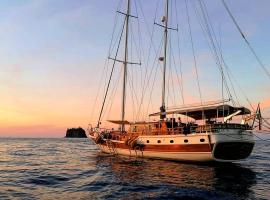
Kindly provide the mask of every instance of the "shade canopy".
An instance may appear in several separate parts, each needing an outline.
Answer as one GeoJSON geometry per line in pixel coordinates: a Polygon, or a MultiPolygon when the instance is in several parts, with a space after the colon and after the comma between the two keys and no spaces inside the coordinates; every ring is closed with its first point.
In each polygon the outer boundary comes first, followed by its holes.
{"type": "MultiPolygon", "coordinates": [[[[220,105],[215,105],[197,106],[193,106],[180,108],[172,110],[168,110],[164,113],[167,114],[178,114],[185,115],[192,118],[196,120],[206,119],[217,118],[225,117],[234,113],[240,110],[240,112],[236,115],[242,115],[249,114],[251,113],[249,109],[244,107],[236,107],[226,104],[218,104],[220,105]],[[224,112],[224,117],[223,115],[224,112]]],[[[162,113],[158,112],[156,113],[151,114],[148,116],[158,116],[162,113]]]]}

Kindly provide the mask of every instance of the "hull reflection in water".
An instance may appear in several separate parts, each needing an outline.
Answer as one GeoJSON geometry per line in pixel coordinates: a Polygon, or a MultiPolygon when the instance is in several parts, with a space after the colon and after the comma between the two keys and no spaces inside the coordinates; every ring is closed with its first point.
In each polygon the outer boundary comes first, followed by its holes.
{"type": "MultiPolygon", "coordinates": [[[[253,195],[250,189],[252,186],[256,184],[256,175],[252,170],[240,166],[240,165],[229,163],[217,163],[197,165],[190,164],[186,164],[170,161],[144,159],[144,160],[138,160],[122,158],[109,156],[102,153],[97,156],[97,166],[104,168],[105,166],[107,172],[115,179],[117,179],[123,190],[126,191],[130,190],[134,191],[134,188],[138,188],[140,194],[136,193],[136,198],[170,199],[174,198],[187,199],[185,198],[194,199],[235,199],[233,198],[241,199],[252,198],[253,195]]],[[[115,194],[123,197],[123,193],[115,194]]],[[[133,194],[128,194],[126,197],[130,196],[133,194]]]]}

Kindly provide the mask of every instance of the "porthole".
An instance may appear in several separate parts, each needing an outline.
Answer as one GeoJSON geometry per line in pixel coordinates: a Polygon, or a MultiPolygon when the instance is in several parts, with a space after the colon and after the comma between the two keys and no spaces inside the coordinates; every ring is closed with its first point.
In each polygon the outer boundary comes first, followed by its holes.
{"type": "Polygon", "coordinates": [[[186,139],[183,141],[186,143],[188,143],[188,140],[186,139]]]}
{"type": "Polygon", "coordinates": [[[170,140],[170,143],[174,143],[174,140],[170,140]]]}
{"type": "Polygon", "coordinates": [[[158,140],[157,143],[161,143],[161,140],[158,140]]]}
{"type": "Polygon", "coordinates": [[[201,138],[200,141],[201,142],[205,142],[205,139],[201,138]]]}
{"type": "Polygon", "coordinates": [[[147,140],[146,143],[149,143],[149,140],[147,140]]]}

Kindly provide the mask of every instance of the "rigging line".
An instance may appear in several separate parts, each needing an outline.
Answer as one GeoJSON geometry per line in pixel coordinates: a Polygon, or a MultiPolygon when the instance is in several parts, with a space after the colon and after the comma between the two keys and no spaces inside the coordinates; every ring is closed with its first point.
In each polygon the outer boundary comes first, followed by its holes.
{"type": "MultiPolygon", "coordinates": [[[[179,64],[181,79],[181,93],[183,105],[185,104],[184,95],[183,79],[182,68],[181,53],[180,43],[180,39],[179,35],[180,31],[177,29],[177,40],[178,52],[179,60],[179,64]]],[[[176,1],[175,2],[175,6],[176,16],[177,26],[178,28],[179,23],[178,25],[178,11],[176,1]]]]}
{"type": "MultiPolygon", "coordinates": [[[[135,117],[136,109],[135,105],[133,91],[134,93],[133,88],[134,87],[132,87],[130,82],[132,82],[132,80],[130,79],[128,79],[128,83],[131,93],[131,98],[133,107],[132,105],[133,110],[132,108],[133,114],[132,112],[133,117],[133,121],[135,121],[135,117]]],[[[128,73],[130,78],[131,76],[129,75],[131,75],[129,70],[131,69],[128,69],[128,73]]]]}
{"type": "MultiPolygon", "coordinates": [[[[223,64],[226,69],[227,76],[232,86],[233,92],[236,93],[234,88],[232,80],[233,79],[236,84],[240,90],[242,94],[245,98],[246,100],[249,104],[253,111],[255,111],[255,110],[252,105],[250,101],[245,93],[235,78],[229,67],[226,62],[224,58],[223,57],[222,52],[221,55],[221,59],[223,64]],[[231,78],[232,76],[232,79],[231,78]]],[[[237,99],[239,105],[239,101],[237,96],[235,93],[235,95],[237,99]]],[[[220,51],[222,51],[220,47],[219,46],[220,51]]],[[[209,20],[209,16],[207,13],[208,18],[209,20]]],[[[207,7],[205,5],[204,5],[204,7],[207,7]]],[[[213,32],[213,27],[212,30],[213,32]]],[[[205,8],[207,10],[206,11],[208,10],[205,8]]]]}
{"type": "Polygon", "coordinates": [[[111,102],[107,104],[102,115],[101,119],[103,119],[104,116],[107,111],[107,119],[110,118],[110,117],[112,106],[114,102],[117,91],[117,87],[118,87],[120,81],[120,77],[123,72],[123,68],[121,68],[120,73],[118,75],[117,80],[116,78],[115,84],[110,95],[108,102],[111,102]]]}
{"type": "Polygon", "coordinates": [[[152,100],[152,96],[153,90],[155,84],[154,84],[156,80],[156,77],[158,69],[157,67],[155,71],[153,83],[151,88],[150,93],[149,101],[147,106],[146,113],[148,113],[151,100],[152,100]]]}
{"type": "Polygon", "coordinates": [[[230,99],[232,99],[233,105],[234,103],[234,101],[230,91],[229,86],[226,80],[226,78],[224,74],[224,71],[221,60],[220,59],[221,53],[221,49],[218,54],[217,47],[215,46],[219,46],[216,38],[215,31],[214,31],[211,23],[209,18],[207,18],[208,15],[206,7],[204,8],[203,9],[202,2],[203,1],[199,1],[200,6],[206,28],[206,33],[207,33],[211,44],[214,52],[214,56],[212,57],[216,57],[216,63],[218,66],[221,74],[222,80],[222,97],[224,100],[223,89],[224,84],[230,99]],[[212,29],[212,34],[211,32],[212,29]]]}
{"type": "Polygon", "coordinates": [[[239,25],[234,17],[231,12],[229,8],[225,2],[225,0],[221,0],[226,10],[234,23],[242,37],[251,51],[252,53],[255,57],[257,61],[262,68],[265,72],[269,79],[270,79],[270,73],[265,66],[261,60],[258,56],[254,49],[249,42],[245,36],[239,25]]]}
{"type": "Polygon", "coordinates": [[[270,142],[270,139],[264,139],[260,137],[254,133],[253,134],[254,136],[262,141],[269,142],[270,142]]]}
{"type": "Polygon", "coordinates": [[[172,72],[172,58],[174,62],[173,51],[173,50],[171,42],[171,33],[169,33],[169,56],[170,54],[169,59],[169,75],[171,78],[172,89],[173,97],[173,103],[176,107],[176,97],[175,92],[176,94],[175,89],[174,78],[172,72]]]}
{"type": "MultiPolygon", "coordinates": [[[[221,41],[220,41],[220,45],[218,45],[219,43],[218,43],[216,35],[213,27],[208,13],[209,13],[206,6],[204,1],[200,0],[201,9],[206,12],[205,13],[205,15],[204,13],[206,20],[206,21],[210,22],[208,23],[210,27],[210,34],[212,30],[212,32],[214,37],[215,42],[216,40],[217,45],[217,49],[219,50],[220,55],[219,60],[220,58],[221,67],[224,69],[222,66],[222,63],[224,66],[224,62],[221,46],[221,41]],[[201,8],[204,7],[204,9],[201,8]]],[[[226,72],[228,76],[229,81],[233,90],[233,92],[236,98],[238,105],[240,105],[238,97],[236,94],[234,86],[232,81],[231,80],[230,75],[229,77],[228,72],[226,72]]],[[[224,76],[226,82],[224,83],[227,84],[228,84],[226,80],[226,76],[224,76]]]]}
{"type": "Polygon", "coordinates": [[[137,119],[136,118],[136,106],[134,105],[138,104],[138,98],[135,90],[134,89],[134,83],[133,74],[131,74],[131,73],[128,69],[128,73],[131,75],[129,75],[131,78],[129,81],[130,90],[132,95],[133,107],[134,109],[133,110],[134,114],[133,112],[134,117],[133,117],[134,119],[133,120],[137,119]]]}
{"type": "Polygon", "coordinates": [[[105,102],[107,97],[108,92],[111,80],[114,69],[115,68],[116,60],[120,46],[122,37],[123,35],[125,25],[127,18],[126,16],[125,18],[122,29],[118,44],[118,45],[115,56],[113,63],[113,64],[110,75],[108,83],[105,94],[102,105],[100,112],[99,118],[98,119],[98,123],[97,127],[99,127],[99,125],[101,117],[104,107],[105,102]]]}
{"type": "Polygon", "coordinates": [[[251,108],[252,108],[253,112],[255,112],[255,108],[253,106],[251,102],[244,91],[241,87],[239,83],[238,83],[236,78],[234,76],[230,69],[224,59],[223,61],[224,65],[228,74],[230,74],[230,75],[240,90],[242,94],[245,98],[245,99],[248,103],[251,108]]]}
{"type": "Polygon", "coordinates": [[[144,98],[146,93],[146,89],[149,87],[150,87],[151,76],[153,73],[153,71],[157,63],[158,67],[156,67],[156,71],[157,69],[161,69],[161,66],[157,59],[159,54],[161,53],[162,44],[162,40],[161,39],[159,46],[159,53],[156,54],[154,59],[153,62],[151,69],[149,73],[149,74],[148,78],[149,77],[146,81],[145,79],[145,86],[142,91],[142,96],[139,107],[138,113],[138,115],[141,110],[141,107],[143,103],[144,98]]]}
{"type": "MultiPolygon", "coordinates": [[[[134,57],[133,53],[134,54],[136,54],[136,52],[134,53],[133,49],[134,47],[133,42],[135,42],[134,36],[135,38],[134,32],[133,34],[132,23],[130,26],[130,44],[129,42],[130,46],[129,59],[131,61],[132,61],[134,57]]],[[[131,78],[130,79],[134,78],[128,75],[130,70],[130,73],[133,77],[134,72],[134,68],[133,67],[129,67],[128,69],[127,67],[127,77],[131,78]]],[[[136,72],[135,75],[136,76],[136,72]]],[[[138,77],[134,77],[136,78],[138,77]]]]}
{"type": "MultiPolygon", "coordinates": [[[[254,133],[253,134],[254,136],[261,140],[266,142],[270,142],[270,139],[264,139],[258,136],[254,133]]],[[[237,139],[238,141],[239,137],[235,137],[231,135],[224,133],[219,133],[222,135],[227,135],[225,136],[235,139],[237,139]]]]}
{"type": "MultiPolygon", "coordinates": [[[[226,81],[223,70],[222,64],[221,64],[219,56],[217,52],[216,46],[212,36],[211,29],[209,28],[209,24],[206,17],[205,16],[204,10],[201,4],[201,1],[199,1],[202,14],[203,14],[203,19],[205,20],[202,22],[200,22],[200,18],[198,16],[198,12],[196,6],[194,6],[195,13],[202,29],[206,35],[207,35],[211,45],[209,45],[209,41],[207,40],[209,48],[210,48],[211,52],[213,57],[216,62],[216,63],[219,68],[220,72],[222,76],[222,79],[226,81]],[[202,23],[204,22],[205,28],[205,29],[203,28],[202,23]],[[212,50],[211,48],[212,46],[212,50]]],[[[231,98],[231,96],[229,90],[228,88],[228,91],[231,98]]],[[[217,39],[216,42],[217,44],[217,39]]],[[[224,83],[227,84],[226,82],[224,83]]],[[[214,32],[213,33],[214,35],[214,32]]]]}
{"type": "Polygon", "coordinates": [[[268,127],[270,130],[269,126],[270,128],[270,123],[268,121],[261,117],[265,124],[266,123],[269,127],[268,127]]]}
{"type": "MultiPolygon", "coordinates": [[[[139,49],[136,43],[136,41],[133,31],[132,26],[130,26],[131,37],[132,43],[131,41],[132,45],[134,43],[135,48],[137,56],[139,57],[140,56],[139,50],[137,49],[139,49]]],[[[141,63],[141,59],[139,58],[139,63],[141,63]]]]}
{"type": "Polygon", "coordinates": [[[148,113],[150,104],[150,102],[152,106],[152,95],[154,87],[156,80],[157,73],[158,69],[161,69],[161,65],[157,58],[160,53],[161,55],[162,45],[163,44],[162,40],[160,40],[159,49],[159,54],[156,54],[156,56],[153,62],[153,64],[151,73],[151,75],[154,69],[154,67],[157,63],[158,67],[155,68],[155,71],[153,80],[152,87],[150,85],[150,77],[148,80],[147,86],[148,86],[151,87],[150,89],[149,99],[148,104],[146,108],[146,113],[148,113]]]}
{"type": "Polygon", "coordinates": [[[265,122],[260,125],[270,130],[270,124],[267,122],[262,118],[262,120],[265,122]],[[264,124],[265,123],[267,124],[264,124]]]}
{"type": "MultiPolygon", "coordinates": [[[[141,38],[142,40],[140,26],[140,22],[138,18],[136,18],[137,20],[136,19],[137,23],[137,27],[138,41],[139,45],[137,46],[141,47],[141,48],[139,48],[138,53],[139,59],[141,63],[142,57],[142,49],[144,48],[142,48],[142,43],[141,38]]],[[[134,1],[135,5],[135,9],[137,17],[139,15],[137,7],[137,5],[136,1],[134,1]]]]}
{"type": "Polygon", "coordinates": [[[224,65],[226,70],[225,71],[227,75],[229,81],[232,87],[233,92],[237,102],[238,106],[240,106],[241,105],[238,97],[236,93],[236,91],[233,85],[233,83],[231,78],[227,70],[227,66],[226,68],[224,61],[223,56],[221,53],[221,57],[223,64],[224,65]]]}
{"type": "Polygon", "coordinates": [[[226,90],[229,97],[232,101],[235,106],[235,104],[232,96],[228,85],[226,79],[224,75],[224,71],[222,65],[220,61],[219,55],[218,55],[216,46],[210,31],[209,26],[205,17],[204,11],[202,7],[200,7],[202,12],[204,21],[203,22],[202,22],[200,16],[199,18],[198,12],[196,6],[194,6],[194,9],[196,16],[204,34],[208,45],[214,60],[215,60],[216,64],[217,65],[220,72],[223,78],[226,90]],[[202,23],[204,22],[205,26],[205,28],[204,29],[202,23]],[[208,40],[207,38],[208,35],[208,40]]]}
{"type": "MultiPolygon", "coordinates": [[[[180,96],[182,97],[183,105],[184,103],[182,93],[181,83],[178,73],[179,73],[176,67],[176,63],[175,58],[173,51],[171,52],[173,53],[171,53],[174,65],[174,67],[177,79],[178,84],[180,88],[179,92],[180,90],[180,96]]],[[[171,45],[171,43],[169,44],[171,45]]],[[[169,47],[171,48],[171,46],[169,47]]]]}
{"type": "MultiPolygon", "coordinates": [[[[171,42],[172,44],[172,32],[169,32],[168,36],[169,40],[169,46],[168,44],[169,48],[169,77],[170,75],[169,80],[171,76],[171,82],[173,97],[173,105],[176,105],[176,97],[175,93],[176,94],[175,90],[174,77],[172,73],[172,58],[173,50],[171,42]]],[[[170,14],[171,24],[172,25],[174,21],[173,20],[173,12],[169,12],[172,14],[170,14]]],[[[170,10],[173,11],[173,3],[171,3],[171,7],[170,10]]]]}
{"type": "MultiPolygon", "coordinates": [[[[116,30],[113,31],[112,38],[109,50],[108,57],[112,57],[110,55],[112,54],[113,50],[117,44],[118,41],[117,38],[121,38],[120,37],[122,31],[121,28],[116,36],[116,39],[113,43],[113,41],[114,35],[116,31],[116,30]]],[[[116,26],[118,22],[118,12],[116,12],[116,18],[114,26],[116,27],[116,26]]],[[[102,77],[102,80],[107,80],[108,74],[107,72],[105,75],[105,77],[102,77]]],[[[106,82],[104,82],[104,85],[103,94],[105,94],[106,88],[106,82]]],[[[117,8],[118,11],[121,7],[121,2],[120,0],[117,8]]]]}
{"type": "MultiPolygon", "coordinates": [[[[261,124],[261,126],[270,130],[270,127],[264,124],[261,124]]],[[[257,127],[257,126],[256,125],[256,127],[257,127]]]]}
{"type": "MultiPolygon", "coordinates": [[[[150,87],[151,87],[150,90],[149,101],[147,106],[146,113],[147,114],[149,110],[149,105],[151,100],[152,102],[152,94],[154,86],[154,82],[155,84],[158,69],[162,68],[161,67],[160,62],[158,62],[158,58],[157,60],[158,55],[157,53],[152,66],[151,74],[149,75],[150,78],[148,79],[147,86],[150,87]],[[151,85],[150,81],[152,80],[150,79],[151,77],[150,75],[154,74],[153,73],[154,67],[155,69],[154,76],[153,80],[152,87],[149,85],[151,85]],[[159,66],[155,68],[155,65],[157,65],[159,66]]],[[[159,49],[159,53],[161,53],[162,45],[162,39],[160,42],[159,49]]],[[[144,94],[146,94],[145,92],[144,94]]]]}
{"type": "MultiPolygon", "coordinates": [[[[147,32],[150,36],[150,44],[148,52],[147,60],[146,61],[146,65],[147,67],[148,66],[150,59],[150,54],[152,47],[156,51],[153,41],[154,35],[155,26],[153,24],[152,27],[152,31],[150,31],[149,26],[146,19],[144,12],[141,5],[140,1],[138,1],[139,3],[139,7],[142,13],[144,20],[146,23],[146,28],[147,32]]],[[[148,68],[146,67],[146,71],[145,74],[143,82],[142,93],[141,100],[138,111],[138,115],[140,113],[142,104],[143,102],[145,91],[148,85],[149,84],[146,84],[147,79],[149,83],[149,77],[153,70],[154,66],[152,66],[149,76],[148,75],[148,68]]],[[[156,7],[155,12],[154,21],[156,21],[158,7],[160,3],[160,0],[159,0],[156,7]]],[[[157,53],[156,54],[157,56],[157,53]]]]}
{"type": "MultiPolygon", "coordinates": [[[[141,27],[139,18],[135,18],[137,19],[138,32],[139,42],[139,48],[140,46],[139,53],[139,59],[144,61],[146,60],[144,56],[145,56],[144,49],[142,45],[142,38],[141,27]]],[[[143,72],[141,64],[140,66],[141,69],[140,74],[140,79],[141,89],[143,86],[143,72]]],[[[138,2],[134,1],[135,5],[136,15],[139,16],[138,8],[137,3],[138,2]]]]}
{"type": "MultiPolygon", "coordinates": [[[[128,71],[128,72],[130,75],[129,74],[130,80],[128,80],[132,82],[128,84],[131,84],[131,89],[132,95],[133,97],[133,93],[134,94],[136,102],[135,100],[135,103],[138,104],[138,98],[136,92],[136,88],[134,86],[134,80],[133,76],[134,72],[133,74],[133,68],[129,68],[128,71]]],[[[135,114],[136,112],[136,107],[134,106],[135,104],[133,106],[135,110],[135,114]]]]}
{"type": "MultiPolygon", "coordinates": [[[[97,99],[98,99],[101,88],[101,83],[104,79],[104,77],[102,75],[108,67],[109,61],[109,59],[106,59],[104,63],[104,65],[99,82],[98,92],[97,92],[94,102],[91,112],[91,120],[90,120],[91,122],[94,115],[94,112],[96,107],[97,99]]],[[[111,53],[111,49],[113,48],[112,46],[114,35],[116,30],[116,26],[118,22],[118,15],[116,11],[114,18],[114,22],[113,29],[111,37],[108,51],[107,56],[108,58],[111,53]]],[[[119,9],[121,1],[118,2],[117,10],[119,9]]],[[[107,78],[107,74],[106,72],[106,76],[107,78]]]]}
{"type": "MultiPolygon", "coordinates": [[[[130,33],[132,43],[131,41],[131,61],[133,56],[133,50],[132,52],[133,47],[132,46],[134,42],[136,52],[138,57],[139,55],[140,57],[140,52],[138,46],[137,47],[136,42],[133,29],[132,30],[132,26],[130,26],[130,30],[131,34],[130,33]]],[[[133,68],[131,68],[132,72],[132,76],[134,74],[133,72],[133,68]]],[[[135,73],[136,79],[137,81],[137,73],[135,73]]],[[[136,86],[135,90],[137,91],[137,83],[136,86]]],[[[140,59],[140,63],[141,63],[141,59],[139,58],[140,59]]]]}
{"type": "Polygon", "coordinates": [[[197,65],[195,54],[194,46],[193,41],[192,33],[191,29],[190,20],[188,8],[187,0],[185,0],[186,11],[188,24],[189,26],[189,34],[191,42],[192,50],[193,54],[193,58],[195,70],[196,74],[197,84],[199,92],[201,104],[202,104],[202,96],[200,86],[198,74],[197,65]]]}

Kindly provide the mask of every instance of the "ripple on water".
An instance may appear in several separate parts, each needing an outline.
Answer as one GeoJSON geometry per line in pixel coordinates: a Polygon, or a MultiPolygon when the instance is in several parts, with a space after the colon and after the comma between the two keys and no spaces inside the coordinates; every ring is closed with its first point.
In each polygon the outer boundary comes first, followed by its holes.
{"type": "Polygon", "coordinates": [[[144,159],[139,162],[127,157],[113,157],[99,153],[95,145],[94,145],[86,139],[2,139],[0,142],[0,199],[19,199],[24,196],[27,199],[140,199],[251,199],[270,199],[269,172],[269,157],[270,147],[264,143],[257,143],[253,153],[249,159],[233,164],[217,164],[205,165],[189,164],[167,161],[144,159]]]}

